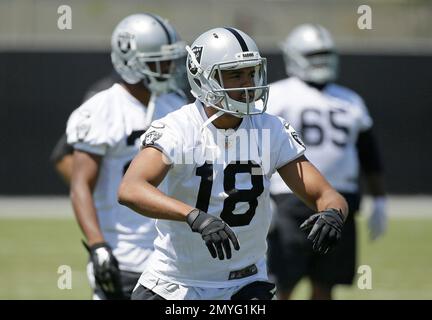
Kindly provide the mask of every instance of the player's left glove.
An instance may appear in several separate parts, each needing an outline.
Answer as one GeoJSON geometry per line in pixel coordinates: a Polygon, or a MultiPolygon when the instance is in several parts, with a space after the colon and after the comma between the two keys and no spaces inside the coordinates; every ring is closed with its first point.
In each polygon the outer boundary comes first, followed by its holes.
{"type": "Polygon", "coordinates": [[[95,244],[89,247],[86,243],[82,242],[90,254],[90,259],[92,263],[93,267],[95,280],[108,300],[121,300],[126,299],[123,293],[120,278],[120,272],[117,259],[115,258],[109,245],[106,242],[95,244]]]}
{"type": "Polygon", "coordinates": [[[307,238],[313,242],[313,250],[319,253],[324,254],[334,247],[341,237],[342,230],[344,223],[344,217],[340,209],[329,208],[313,215],[303,222],[300,228],[303,231],[311,230],[307,238]]]}

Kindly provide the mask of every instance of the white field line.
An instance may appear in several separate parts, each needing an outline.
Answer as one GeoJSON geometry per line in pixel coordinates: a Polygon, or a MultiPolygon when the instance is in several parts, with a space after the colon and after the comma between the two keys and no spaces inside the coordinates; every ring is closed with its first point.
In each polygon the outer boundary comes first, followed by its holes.
{"type": "MultiPolygon", "coordinates": [[[[402,219],[407,218],[428,219],[432,219],[432,195],[401,196],[388,196],[388,212],[389,218],[402,219]]],[[[364,214],[366,217],[370,215],[372,208],[372,197],[365,197],[362,202],[361,207],[361,214],[364,214]]]]}
{"type": "MultiPolygon", "coordinates": [[[[72,207],[68,196],[30,196],[26,197],[16,196],[0,196],[0,218],[51,218],[70,219],[74,218],[72,207]]],[[[432,219],[432,196],[422,196],[389,196],[388,201],[388,213],[390,218],[428,218],[432,219]]],[[[365,197],[361,206],[361,215],[365,217],[369,216],[372,206],[372,199],[369,197],[365,197]]]]}
{"type": "Polygon", "coordinates": [[[49,197],[43,196],[13,197],[9,197],[0,196],[0,218],[47,218],[72,219],[74,216],[70,199],[66,196],[53,196],[49,197]]]}

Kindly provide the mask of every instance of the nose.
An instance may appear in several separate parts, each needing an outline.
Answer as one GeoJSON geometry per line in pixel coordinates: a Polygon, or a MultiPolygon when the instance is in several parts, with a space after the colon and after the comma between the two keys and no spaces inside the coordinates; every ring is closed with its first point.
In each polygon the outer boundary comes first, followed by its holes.
{"type": "Polygon", "coordinates": [[[241,85],[241,87],[251,87],[255,85],[254,83],[254,79],[252,78],[248,75],[244,75],[242,78],[241,85]]]}
{"type": "Polygon", "coordinates": [[[169,73],[172,63],[172,61],[170,60],[168,61],[161,61],[160,66],[162,74],[163,73],[169,73]]]}

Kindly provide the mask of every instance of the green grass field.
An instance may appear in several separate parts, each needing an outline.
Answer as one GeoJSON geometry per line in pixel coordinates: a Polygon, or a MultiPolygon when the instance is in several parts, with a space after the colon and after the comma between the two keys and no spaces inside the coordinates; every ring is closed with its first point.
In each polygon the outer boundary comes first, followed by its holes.
{"type": "MultiPolygon", "coordinates": [[[[369,265],[372,270],[372,290],[357,288],[357,278],[352,287],[338,286],[335,292],[335,299],[382,299],[387,300],[410,299],[432,299],[432,251],[430,245],[432,238],[432,219],[422,218],[410,219],[404,218],[390,219],[387,235],[376,242],[369,242],[365,219],[358,219],[359,243],[358,265],[369,265]]],[[[307,299],[309,295],[309,283],[303,280],[294,293],[294,299],[307,299]]]]}
{"type": "MultiPolygon", "coordinates": [[[[87,255],[80,241],[81,233],[72,217],[56,218],[15,218],[1,217],[0,222],[0,299],[90,299],[90,292],[85,273],[87,255]],[[60,276],[57,272],[60,265],[69,265],[72,269],[72,289],[61,290],[56,286],[60,276]]],[[[339,287],[336,291],[336,299],[432,299],[432,218],[394,218],[390,220],[387,236],[374,243],[370,243],[367,238],[364,219],[358,219],[360,242],[359,265],[369,265],[372,269],[372,290],[361,290],[356,287],[357,280],[352,288],[339,287]]],[[[308,295],[308,284],[304,280],[293,294],[295,299],[306,299],[308,295]]]]}
{"type": "Polygon", "coordinates": [[[73,219],[59,219],[46,218],[42,219],[0,219],[0,264],[0,299],[90,299],[91,293],[87,281],[85,270],[87,255],[80,241],[81,235],[79,228],[73,219]],[[72,269],[72,289],[60,290],[56,284],[60,276],[57,272],[60,265],[69,265],[72,269]]]}

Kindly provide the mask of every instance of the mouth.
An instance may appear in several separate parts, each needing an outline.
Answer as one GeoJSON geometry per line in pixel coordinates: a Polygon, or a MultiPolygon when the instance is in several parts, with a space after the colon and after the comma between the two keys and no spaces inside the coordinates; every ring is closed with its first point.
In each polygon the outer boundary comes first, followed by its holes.
{"type": "Polygon", "coordinates": [[[241,94],[240,99],[241,102],[247,102],[246,96],[247,98],[248,96],[248,101],[250,102],[255,100],[255,96],[254,92],[251,92],[249,90],[247,95],[244,93],[241,94]]]}
{"type": "Polygon", "coordinates": [[[315,68],[328,68],[328,64],[326,63],[317,63],[312,66],[315,68]]]}

